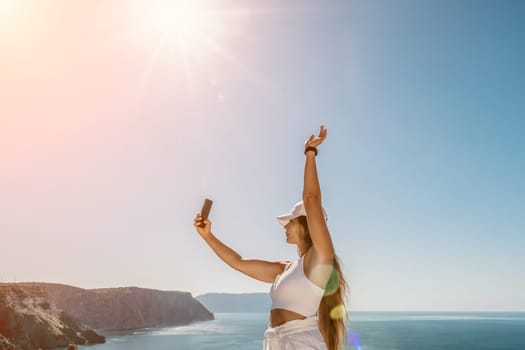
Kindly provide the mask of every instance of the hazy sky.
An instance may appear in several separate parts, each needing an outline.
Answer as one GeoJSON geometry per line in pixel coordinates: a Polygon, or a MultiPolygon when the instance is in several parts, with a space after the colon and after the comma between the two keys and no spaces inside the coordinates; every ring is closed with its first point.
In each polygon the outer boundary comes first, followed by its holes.
{"type": "Polygon", "coordinates": [[[284,231],[275,218],[301,200],[304,166],[303,143],[323,123],[329,134],[317,157],[323,204],[329,216],[328,225],[350,287],[350,308],[364,310],[525,310],[525,106],[525,1],[210,1],[188,8],[150,1],[104,0],[0,0],[0,281],[42,281],[63,283],[85,288],[132,286],[191,292],[194,296],[209,292],[268,292],[271,285],[256,281],[224,265],[196,232],[192,222],[205,197],[215,200],[210,216],[214,234],[244,257],[273,260],[296,259],[296,246],[286,245],[284,231]]]}

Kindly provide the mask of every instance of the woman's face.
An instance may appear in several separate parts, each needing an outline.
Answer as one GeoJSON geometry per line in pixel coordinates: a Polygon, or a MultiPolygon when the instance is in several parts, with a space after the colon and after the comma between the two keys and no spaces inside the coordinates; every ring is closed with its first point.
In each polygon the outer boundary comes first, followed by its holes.
{"type": "Polygon", "coordinates": [[[291,220],[284,226],[286,233],[286,239],[287,243],[293,244],[297,244],[301,242],[301,237],[304,233],[304,229],[298,218],[295,218],[291,220]]]}

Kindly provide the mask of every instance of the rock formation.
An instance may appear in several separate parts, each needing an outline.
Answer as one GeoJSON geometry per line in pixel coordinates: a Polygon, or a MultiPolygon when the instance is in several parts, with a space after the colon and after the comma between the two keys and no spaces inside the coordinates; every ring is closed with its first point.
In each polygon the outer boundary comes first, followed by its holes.
{"type": "Polygon", "coordinates": [[[93,329],[98,332],[106,330],[123,330],[188,324],[194,321],[214,320],[213,314],[187,292],[171,291],[164,291],[132,287],[97,289],[84,289],[60,284],[42,283],[2,283],[0,287],[0,350],[28,350],[62,348],[74,348],[76,343],[80,345],[105,342],[105,338],[97,334],[93,329]]]}
{"type": "Polygon", "coordinates": [[[25,350],[48,349],[60,347],[66,347],[70,344],[82,344],[105,343],[105,338],[82,326],[73,318],[54,304],[42,289],[37,286],[19,286],[15,284],[0,284],[0,350],[25,350]]]}
{"type": "Polygon", "coordinates": [[[101,289],[83,289],[66,285],[42,283],[41,287],[50,297],[57,306],[71,315],[87,327],[97,330],[123,330],[154,327],[188,324],[195,321],[214,320],[214,315],[199,302],[193,298],[189,292],[171,291],[164,291],[134,287],[111,288],[101,289]]]}

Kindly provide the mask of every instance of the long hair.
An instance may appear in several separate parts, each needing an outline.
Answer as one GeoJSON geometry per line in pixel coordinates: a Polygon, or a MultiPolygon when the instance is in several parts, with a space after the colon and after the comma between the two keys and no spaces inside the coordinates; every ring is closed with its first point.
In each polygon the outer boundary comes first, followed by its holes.
{"type": "MultiPolygon", "coordinates": [[[[328,350],[340,350],[347,341],[346,328],[348,321],[346,300],[347,292],[349,288],[342,272],[341,262],[337,255],[334,257],[334,268],[325,289],[325,293],[318,309],[318,323],[320,331],[325,341],[328,350]]],[[[301,256],[313,245],[308,226],[306,216],[301,216],[297,219],[303,226],[305,230],[305,234],[302,240],[306,243],[304,252],[298,250],[298,254],[301,256]]]]}

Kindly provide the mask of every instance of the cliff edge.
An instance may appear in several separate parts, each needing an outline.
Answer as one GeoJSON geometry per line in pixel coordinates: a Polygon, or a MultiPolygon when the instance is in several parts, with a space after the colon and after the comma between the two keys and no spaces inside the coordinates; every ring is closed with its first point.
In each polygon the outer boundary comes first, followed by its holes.
{"type": "Polygon", "coordinates": [[[56,305],[87,327],[97,330],[123,330],[188,324],[195,321],[214,320],[213,313],[208,310],[188,292],[174,291],[164,291],[134,287],[130,287],[95,289],[84,289],[61,284],[43,283],[34,283],[44,291],[56,305]]]}
{"type": "Polygon", "coordinates": [[[37,286],[20,286],[16,284],[0,284],[0,350],[30,350],[60,348],[64,348],[71,344],[77,344],[82,345],[86,344],[105,343],[105,337],[99,335],[92,330],[81,325],[71,316],[56,306],[45,292],[37,286]]]}

